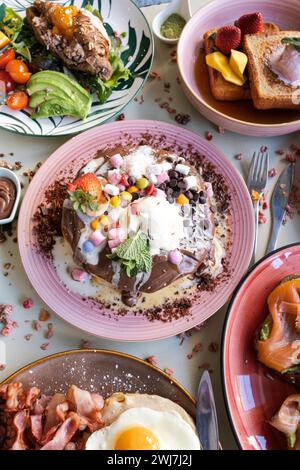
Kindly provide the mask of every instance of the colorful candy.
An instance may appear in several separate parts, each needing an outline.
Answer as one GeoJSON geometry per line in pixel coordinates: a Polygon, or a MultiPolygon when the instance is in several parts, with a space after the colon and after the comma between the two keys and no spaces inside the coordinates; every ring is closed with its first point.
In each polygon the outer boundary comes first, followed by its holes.
{"type": "Polygon", "coordinates": [[[145,189],[149,186],[149,182],[147,178],[143,177],[141,178],[139,178],[136,182],[136,187],[141,190],[145,189]]]}
{"type": "Polygon", "coordinates": [[[134,185],[130,186],[127,190],[130,194],[132,194],[138,192],[138,187],[134,185]]]}
{"type": "Polygon", "coordinates": [[[118,168],[119,168],[123,165],[124,161],[122,156],[120,154],[116,154],[112,156],[110,160],[113,167],[118,168]]]}
{"type": "Polygon", "coordinates": [[[183,181],[184,181],[186,188],[186,190],[195,189],[197,189],[198,183],[196,176],[192,175],[190,176],[184,177],[183,181]]]}
{"type": "Polygon", "coordinates": [[[115,208],[119,206],[120,204],[120,200],[119,196],[118,196],[114,195],[116,196],[111,197],[110,202],[111,207],[115,208]]]}
{"type": "Polygon", "coordinates": [[[172,250],[174,251],[170,251],[168,256],[169,262],[173,264],[178,265],[182,262],[182,253],[178,250],[172,250]]]}
{"type": "Polygon", "coordinates": [[[97,219],[96,219],[92,221],[90,225],[93,231],[94,229],[94,231],[97,230],[100,226],[100,221],[97,219]]]}
{"type": "Polygon", "coordinates": [[[189,203],[189,199],[183,194],[180,194],[177,198],[176,200],[177,204],[181,205],[182,206],[183,206],[189,203]]]}
{"type": "Polygon", "coordinates": [[[120,194],[121,199],[124,201],[129,202],[127,203],[131,202],[132,198],[132,194],[126,191],[122,191],[120,194]]]}
{"type": "Polygon", "coordinates": [[[83,250],[84,252],[89,253],[93,251],[95,247],[93,243],[91,242],[93,241],[87,240],[83,243],[83,246],[82,244],[83,250]]]}
{"type": "Polygon", "coordinates": [[[103,216],[100,216],[99,220],[101,225],[105,227],[109,225],[109,220],[107,216],[105,215],[101,215],[103,216]]]}

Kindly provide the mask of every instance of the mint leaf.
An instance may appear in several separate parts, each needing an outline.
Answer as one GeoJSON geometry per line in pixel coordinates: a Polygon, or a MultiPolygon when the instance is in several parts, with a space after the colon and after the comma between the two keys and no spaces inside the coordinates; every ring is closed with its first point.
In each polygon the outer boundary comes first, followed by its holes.
{"type": "Polygon", "coordinates": [[[298,52],[300,52],[300,37],[290,37],[292,38],[287,37],[282,39],[282,43],[285,44],[293,45],[298,52]]]}
{"type": "Polygon", "coordinates": [[[209,40],[214,41],[215,41],[216,37],[216,32],[212,33],[208,38],[209,40]]]}
{"type": "Polygon", "coordinates": [[[140,230],[133,236],[128,238],[115,249],[113,253],[106,256],[111,260],[120,262],[122,270],[125,271],[128,277],[132,277],[136,276],[140,272],[150,272],[152,268],[152,257],[150,253],[150,246],[148,238],[140,230]]]}
{"type": "Polygon", "coordinates": [[[6,7],[4,3],[3,2],[0,6],[0,23],[3,22],[3,21],[5,17],[6,7]]]}
{"type": "Polygon", "coordinates": [[[291,373],[298,374],[300,373],[300,367],[298,366],[294,366],[289,368],[288,368],[281,371],[281,374],[291,373]]]}

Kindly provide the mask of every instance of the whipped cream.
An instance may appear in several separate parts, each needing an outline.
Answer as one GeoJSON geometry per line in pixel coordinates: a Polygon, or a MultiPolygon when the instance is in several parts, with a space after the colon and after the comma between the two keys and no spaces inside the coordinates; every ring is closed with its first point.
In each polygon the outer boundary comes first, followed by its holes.
{"type": "Polygon", "coordinates": [[[275,73],[280,80],[289,86],[296,87],[300,87],[300,52],[295,49],[292,45],[280,45],[273,50],[268,59],[269,66],[273,73],[275,73]]]}
{"type": "Polygon", "coordinates": [[[153,165],[154,161],[153,149],[149,146],[139,146],[133,151],[127,155],[124,159],[123,170],[133,177],[137,179],[149,173],[149,168],[153,165]]]}

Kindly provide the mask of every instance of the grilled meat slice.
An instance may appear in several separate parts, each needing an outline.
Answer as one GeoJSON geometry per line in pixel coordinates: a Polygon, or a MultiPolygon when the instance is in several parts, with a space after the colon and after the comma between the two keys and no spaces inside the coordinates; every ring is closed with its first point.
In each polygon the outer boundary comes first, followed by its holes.
{"type": "Polygon", "coordinates": [[[112,74],[112,68],[109,59],[110,42],[108,37],[100,20],[89,12],[78,10],[74,17],[74,29],[71,35],[69,31],[66,35],[57,28],[53,21],[55,14],[57,8],[65,8],[51,2],[47,2],[40,0],[35,0],[33,6],[28,8],[26,12],[26,16],[29,23],[32,27],[37,40],[49,50],[54,55],[60,59],[70,69],[100,76],[104,80],[108,80],[112,74]]]}

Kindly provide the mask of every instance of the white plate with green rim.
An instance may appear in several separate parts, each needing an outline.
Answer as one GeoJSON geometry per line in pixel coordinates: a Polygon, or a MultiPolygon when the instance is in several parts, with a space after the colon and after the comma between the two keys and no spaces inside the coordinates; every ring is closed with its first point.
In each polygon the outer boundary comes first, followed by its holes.
{"type": "MultiPolygon", "coordinates": [[[[93,100],[89,114],[85,120],[69,117],[57,117],[34,120],[30,118],[30,110],[13,111],[5,105],[0,106],[0,128],[19,134],[34,136],[63,136],[76,134],[103,123],[118,115],[127,104],[134,98],[144,85],[152,66],[154,51],[154,43],[151,29],[144,15],[132,0],[60,0],[55,3],[63,5],[75,4],[78,8],[82,8],[89,4],[100,11],[106,27],[109,32],[114,31],[127,34],[122,40],[124,46],[128,46],[121,55],[126,66],[132,71],[132,76],[129,80],[121,82],[104,104],[100,103],[95,94],[93,100]]],[[[34,2],[27,0],[5,0],[6,7],[12,7],[20,16],[25,16],[25,10],[34,2]]]]}

